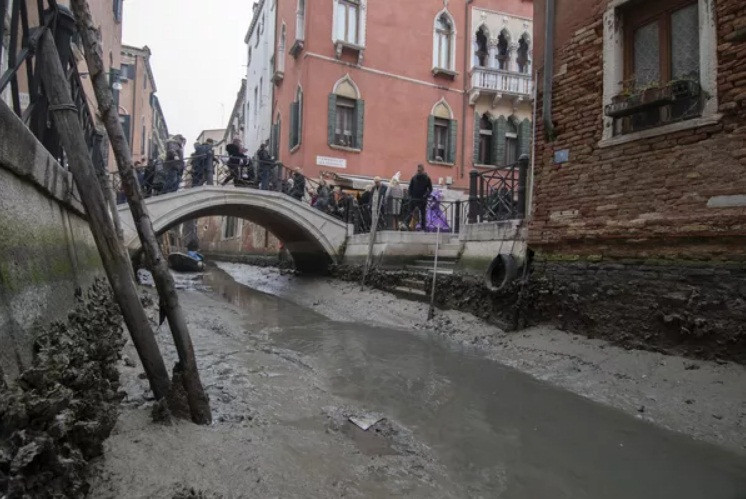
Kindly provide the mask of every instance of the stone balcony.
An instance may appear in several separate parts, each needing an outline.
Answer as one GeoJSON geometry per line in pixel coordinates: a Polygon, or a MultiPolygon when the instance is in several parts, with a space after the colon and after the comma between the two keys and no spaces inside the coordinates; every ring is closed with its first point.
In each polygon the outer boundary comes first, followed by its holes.
{"type": "Polygon", "coordinates": [[[495,105],[500,99],[507,98],[513,100],[531,100],[533,93],[533,82],[530,74],[526,74],[509,71],[490,68],[486,68],[474,67],[471,72],[471,84],[469,94],[470,104],[474,105],[482,95],[487,95],[492,97],[495,105]]]}

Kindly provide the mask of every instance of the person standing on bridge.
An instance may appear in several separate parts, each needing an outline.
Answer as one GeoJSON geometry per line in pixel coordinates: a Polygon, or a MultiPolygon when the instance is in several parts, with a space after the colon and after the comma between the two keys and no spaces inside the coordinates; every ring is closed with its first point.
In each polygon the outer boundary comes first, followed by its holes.
{"type": "Polygon", "coordinates": [[[420,164],[417,167],[417,172],[410,181],[408,191],[412,208],[409,222],[416,213],[419,217],[419,222],[422,230],[427,231],[427,201],[433,190],[432,181],[425,171],[424,165],[420,164]]]}
{"type": "Polygon", "coordinates": [[[232,143],[226,146],[226,151],[229,157],[227,165],[229,169],[229,175],[223,180],[222,185],[226,185],[232,180],[237,187],[242,184],[241,171],[242,166],[249,162],[246,155],[240,138],[237,137],[233,139],[232,143]]]}
{"type": "Polygon", "coordinates": [[[306,186],[306,180],[302,173],[302,169],[299,167],[294,170],[292,178],[293,184],[292,188],[290,192],[290,196],[300,201],[302,200],[305,194],[306,186]]]}
{"type": "Polygon", "coordinates": [[[184,154],[183,147],[185,140],[183,136],[179,134],[168,140],[166,148],[166,161],[164,167],[166,175],[165,184],[163,190],[164,193],[177,192],[184,169],[184,154]]]}
{"type": "Polygon", "coordinates": [[[270,178],[273,165],[273,159],[266,148],[267,144],[262,142],[256,154],[258,162],[258,171],[260,182],[260,190],[269,190],[270,178]]]}

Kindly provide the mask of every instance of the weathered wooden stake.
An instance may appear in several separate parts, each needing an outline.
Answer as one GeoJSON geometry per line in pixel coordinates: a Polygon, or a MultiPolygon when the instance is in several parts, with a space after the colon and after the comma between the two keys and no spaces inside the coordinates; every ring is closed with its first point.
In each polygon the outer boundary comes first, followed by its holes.
{"type": "Polygon", "coordinates": [[[128,145],[119,120],[118,110],[114,103],[103,61],[102,52],[97,30],[93,22],[87,0],[72,0],[70,4],[76,19],[76,24],[84,46],[87,64],[100,112],[110,140],[118,167],[122,183],[145,255],[148,260],[161,301],[164,307],[180,361],[177,367],[186,393],[192,420],[199,424],[210,424],[212,419],[209,403],[200,380],[191,340],[184,315],[180,305],[172,277],[160,249],[145,202],[139,187],[128,145]]]}
{"type": "Polygon", "coordinates": [[[154,395],[158,400],[166,397],[170,391],[170,382],[168,373],[154,337],[148,318],[141,303],[134,283],[128,256],[116,235],[85,139],[84,134],[66,77],[51,33],[47,29],[40,41],[39,61],[36,68],[40,71],[45,92],[50,104],[49,108],[85,209],[93,236],[99,251],[105,271],[150,383],[154,395]]]}

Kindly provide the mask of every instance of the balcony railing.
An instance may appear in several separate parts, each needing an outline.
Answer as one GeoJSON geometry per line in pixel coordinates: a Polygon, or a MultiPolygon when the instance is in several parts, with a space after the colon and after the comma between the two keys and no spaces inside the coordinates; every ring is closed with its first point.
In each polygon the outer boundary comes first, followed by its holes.
{"type": "Polygon", "coordinates": [[[471,90],[482,93],[487,92],[508,94],[526,97],[531,96],[533,89],[533,85],[531,75],[489,68],[473,68],[471,90]]]}

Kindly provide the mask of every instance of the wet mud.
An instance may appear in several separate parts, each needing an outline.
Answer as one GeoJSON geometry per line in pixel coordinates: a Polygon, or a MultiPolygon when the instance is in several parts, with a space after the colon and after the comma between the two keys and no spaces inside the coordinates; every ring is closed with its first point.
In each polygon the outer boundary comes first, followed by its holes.
{"type": "Polygon", "coordinates": [[[112,299],[108,286],[102,281],[98,281],[63,322],[55,323],[41,331],[35,341],[33,364],[10,386],[0,386],[0,496],[11,498],[40,497],[83,497],[88,491],[87,467],[90,460],[102,454],[104,441],[109,435],[117,419],[119,403],[124,394],[120,392],[117,364],[123,343],[120,310],[112,299]]]}

